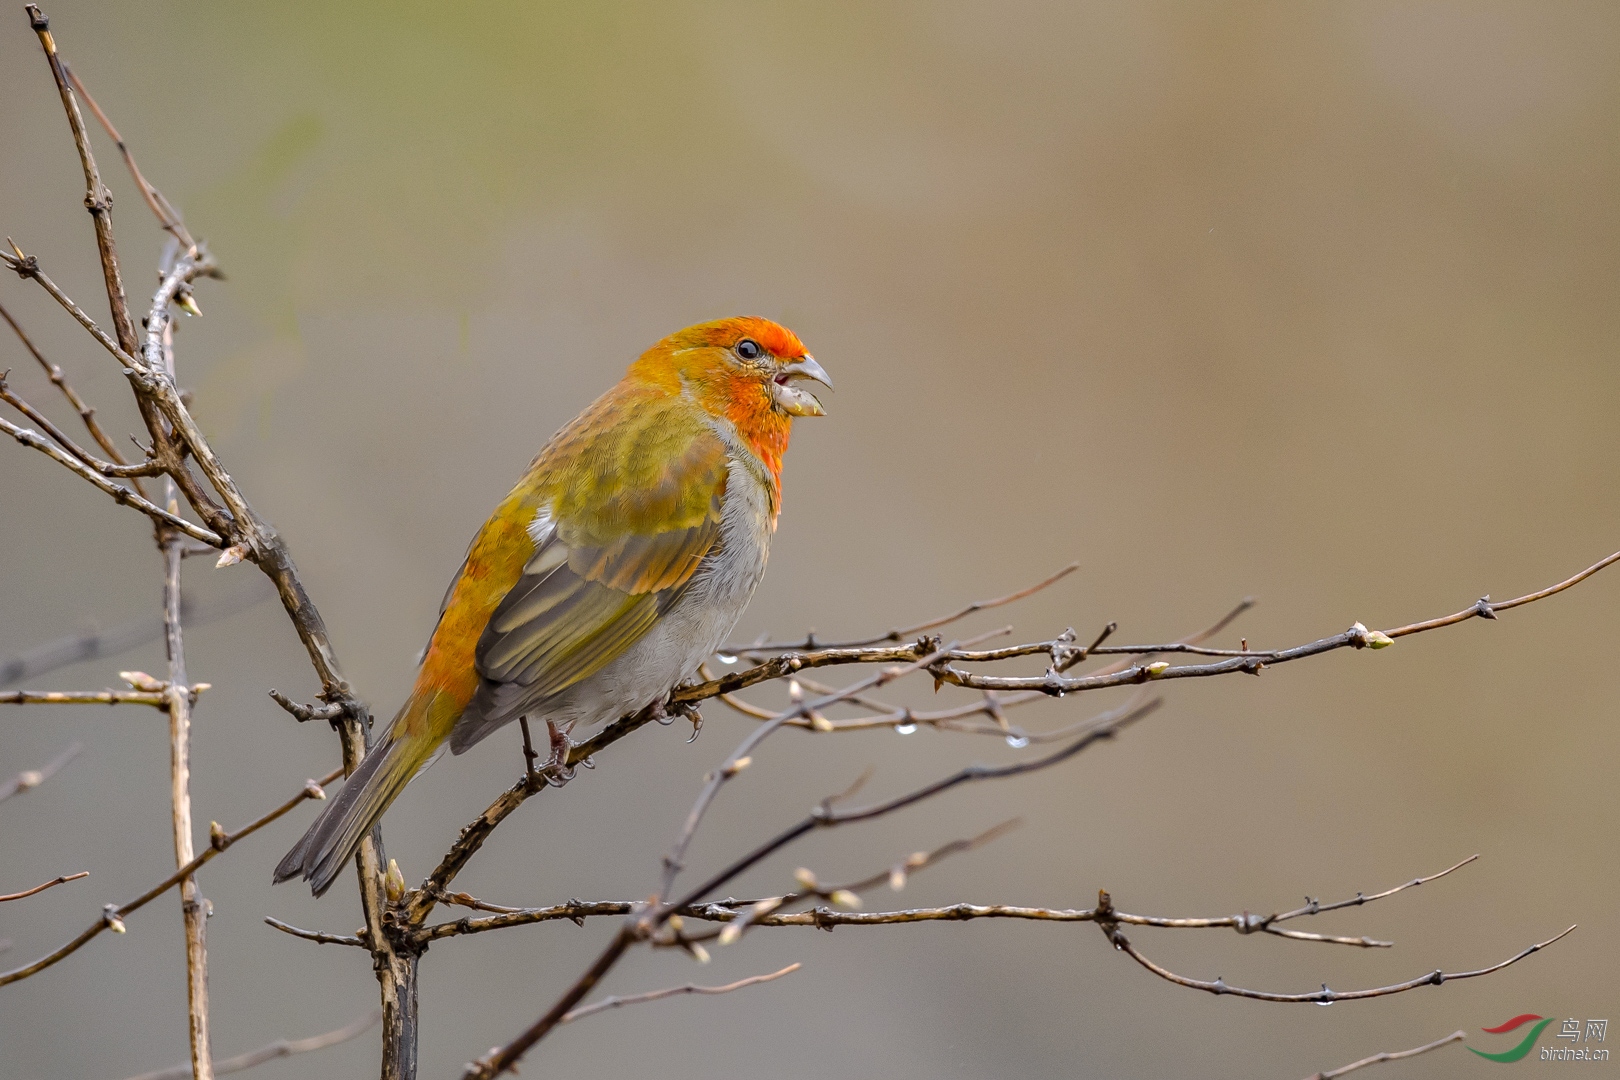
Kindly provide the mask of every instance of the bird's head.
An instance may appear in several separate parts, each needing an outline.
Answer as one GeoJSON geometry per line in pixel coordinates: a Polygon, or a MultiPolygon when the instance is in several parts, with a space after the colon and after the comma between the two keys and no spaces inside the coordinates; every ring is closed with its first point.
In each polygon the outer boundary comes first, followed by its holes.
{"type": "Polygon", "coordinates": [[[742,429],[783,424],[793,417],[825,415],[819,400],[797,383],[811,379],[831,388],[830,378],[792,331],[772,321],[756,317],[735,317],[695,325],[669,336],[648,350],[631,368],[631,374],[675,392],[684,393],[714,415],[727,417],[742,429]]]}
{"type": "Polygon", "coordinates": [[[770,320],[756,317],[735,317],[691,326],[658,342],[631,366],[627,380],[661,393],[686,397],[709,414],[729,421],[770,471],[777,484],[793,418],[825,415],[819,400],[799,384],[810,379],[831,388],[831,379],[792,331],[770,320]]]}

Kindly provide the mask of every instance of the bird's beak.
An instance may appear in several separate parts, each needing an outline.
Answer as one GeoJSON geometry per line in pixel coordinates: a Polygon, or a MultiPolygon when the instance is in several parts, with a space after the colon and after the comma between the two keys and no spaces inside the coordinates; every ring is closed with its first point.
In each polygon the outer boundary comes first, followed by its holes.
{"type": "Polygon", "coordinates": [[[814,380],[831,389],[832,385],[830,377],[814,358],[808,354],[780,368],[773,385],[773,391],[776,402],[787,414],[794,416],[825,416],[825,411],[816,397],[793,384],[796,380],[814,380]]]}

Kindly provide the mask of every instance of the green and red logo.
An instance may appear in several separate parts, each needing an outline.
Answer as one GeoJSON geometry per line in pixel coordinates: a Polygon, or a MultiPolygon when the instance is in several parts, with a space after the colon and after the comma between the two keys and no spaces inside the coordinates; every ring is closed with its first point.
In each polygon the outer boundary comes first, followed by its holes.
{"type": "Polygon", "coordinates": [[[1516,1046],[1503,1052],[1492,1053],[1469,1047],[1470,1051],[1487,1060],[1505,1063],[1516,1062],[1528,1056],[1545,1028],[1552,1023],[1553,1019],[1530,1013],[1526,1013],[1517,1016],[1499,1025],[1480,1029],[1487,1034],[1501,1034],[1513,1031],[1527,1024],[1535,1024],[1516,1046]]]}
{"type": "MultiPolygon", "coordinates": [[[[1589,1018],[1584,1021],[1570,1016],[1559,1025],[1551,1044],[1540,1049],[1539,1059],[1543,1061],[1566,1061],[1607,1062],[1611,1060],[1609,1050],[1601,1044],[1606,1041],[1608,1019],[1589,1018]]],[[[1488,1060],[1504,1063],[1518,1062],[1528,1056],[1535,1047],[1544,1030],[1554,1023],[1554,1019],[1526,1012],[1496,1026],[1481,1029],[1488,1034],[1499,1035],[1514,1031],[1527,1025],[1533,1025],[1517,1044],[1510,1049],[1499,1052],[1490,1052],[1468,1047],[1471,1052],[1488,1060]]]]}

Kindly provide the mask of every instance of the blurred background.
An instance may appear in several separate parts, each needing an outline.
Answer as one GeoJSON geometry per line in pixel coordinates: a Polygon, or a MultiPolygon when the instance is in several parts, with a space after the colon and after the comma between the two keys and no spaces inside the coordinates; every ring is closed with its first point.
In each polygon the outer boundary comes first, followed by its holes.
{"type": "MultiPolygon", "coordinates": [[[[217,450],[291,545],[351,679],[382,717],[394,712],[464,544],[544,440],[664,333],[705,318],[756,312],[794,327],[838,382],[825,419],[798,425],[772,567],[738,634],[874,633],[1031,583],[1074,558],[1083,569],[1036,598],[968,625],[1014,624],[1031,639],[1119,620],[1119,640],[1161,640],[1202,628],[1247,594],[1260,602],[1222,641],[1268,647],[1443,614],[1556,582],[1618,547],[1620,10],[1607,3],[1107,4],[1072,3],[84,4],[48,5],[60,47],[231,279],[204,285],[178,339],[179,370],[217,450]]],[[[1153,958],[1191,976],[1294,992],[1362,987],[1493,963],[1576,922],[1568,940],[1496,976],[1332,1009],[1215,998],[1154,980],[1085,926],[1000,923],[757,933],[701,969],[682,954],[635,954],[603,992],[735,979],[803,960],[801,973],[727,998],[669,1000],[562,1029],[529,1067],[567,1077],[1292,1077],[1440,1037],[1528,1012],[1584,1019],[1620,1012],[1614,643],[1620,572],[1487,622],[1237,678],[1165,686],[1166,708],[1119,739],[1041,776],[954,793],[905,814],[803,843],[738,884],[738,896],[784,890],[796,865],[844,880],[1017,814],[1024,828],[867,905],[989,902],[1086,907],[1103,886],[1130,912],[1214,916],[1378,890],[1481,854],[1453,877],[1309,928],[1398,941],[1368,952],[1208,931],[1132,934],[1153,958]]],[[[146,708],[6,708],[0,714],[0,775],[38,766],[78,739],[86,751],[47,785],[0,807],[0,888],[85,869],[91,878],[0,909],[6,968],[45,952],[172,866],[164,718],[146,708]]],[[[509,820],[458,884],[498,904],[643,897],[702,777],[754,723],[713,705],[696,744],[681,726],[642,731],[509,820]]],[[[374,1008],[377,987],[361,955],[277,934],[262,917],[345,933],[359,925],[352,879],[319,901],[268,876],[313,813],[306,806],[206,868],[215,1055],[332,1029],[374,1008]]],[[[166,897],[49,971],[0,991],[0,1077],[114,1080],[186,1057],[179,904],[166,897]]],[[[0,447],[0,659],[77,631],[155,617],[161,572],[147,526],[34,452],[0,447]]],[[[297,725],[265,696],[271,686],[308,701],[317,687],[283,613],[270,601],[188,633],[191,676],[215,684],[196,711],[194,815],[237,828],[336,763],[326,725],[297,725]]],[[[0,26],[0,226],[99,317],[105,311],[78,165],[38,42],[18,9],[0,26]]],[[[541,1013],[612,932],[555,923],[436,944],[421,964],[422,1076],[446,1076],[541,1013]]],[[[785,732],[723,798],[693,853],[708,868],[876,765],[869,794],[891,793],[969,762],[1029,756],[994,740],[926,731],[825,737],[785,732]]],[[[386,817],[388,848],[413,883],[522,764],[506,732],[421,778],[386,817]]],[[[121,439],[139,424],[117,369],[35,289],[12,279],[0,296],[121,439]]],[[[163,238],[99,131],[131,296],[144,311],[163,238]]],[[[258,1077],[373,1075],[376,1037],[261,1067],[258,1077]]],[[[162,670],[155,641],[30,682],[30,688],[102,688],[122,669],[162,670]]],[[[197,602],[240,606],[258,575],[194,559],[186,585],[197,602]]],[[[1497,1066],[1454,1048],[1386,1070],[1414,1077],[1485,1075],[1497,1066]]],[[[1121,700],[1090,694],[1031,707],[1018,721],[1053,728],[1121,700]]],[[[71,420],[15,340],[0,340],[19,392],[71,420]]]]}

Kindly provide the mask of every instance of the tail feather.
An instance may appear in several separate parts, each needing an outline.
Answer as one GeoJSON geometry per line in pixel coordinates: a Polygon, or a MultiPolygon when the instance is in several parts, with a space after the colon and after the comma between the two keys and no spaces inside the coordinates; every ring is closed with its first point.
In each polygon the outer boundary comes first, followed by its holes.
{"type": "Polygon", "coordinates": [[[394,738],[397,722],[371,750],[301,839],[274,869],[274,881],[278,883],[299,876],[310,881],[313,895],[322,896],[356,852],[365,837],[409,781],[424,767],[436,748],[429,741],[407,737],[394,738]]]}

